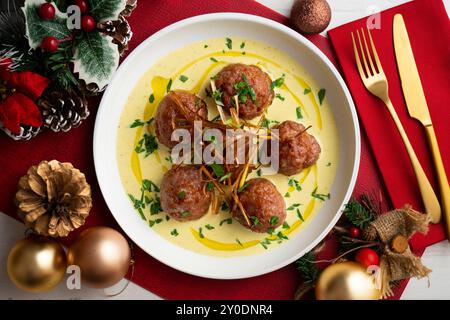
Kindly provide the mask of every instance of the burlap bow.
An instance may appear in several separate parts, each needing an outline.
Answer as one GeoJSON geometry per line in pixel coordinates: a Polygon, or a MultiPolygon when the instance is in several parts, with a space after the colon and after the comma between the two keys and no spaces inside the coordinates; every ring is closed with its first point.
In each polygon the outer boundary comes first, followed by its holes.
{"type": "Polygon", "coordinates": [[[427,276],[431,270],[424,266],[419,257],[415,256],[410,249],[408,241],[416,232],[427,234],[429,220],[427,216],[412,209],[410,205],[406,205],[402,208],[393,210],[381,215],[367,226],[364,231],[363,236],[366,240],[371,241],[380,240],[384,245],[380,261],[381,291],[382,297],[388,297],[393,295],[391,287],[391,282],[413,277],[421,278],[427,276]]]}

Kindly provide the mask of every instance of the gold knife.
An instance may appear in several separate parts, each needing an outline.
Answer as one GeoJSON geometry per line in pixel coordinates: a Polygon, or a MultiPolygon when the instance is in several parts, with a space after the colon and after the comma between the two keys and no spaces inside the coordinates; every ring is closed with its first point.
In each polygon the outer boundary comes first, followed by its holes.
{"type": "MultiPolygon", "coordinates": [[[[446,221],[446,226],[448,239],[450,240],[450,188],[439,149],[428,108],[424,93],[409,39],[405,23],[401,14],[396,14],[394,17],[393,29],[394,45],[396,58],[404,96],[409,114],[413,118],[417,119],[425,128],[432,153],[440,190],[442,208],[446,221]]],[[[431,217],[432,222],[436,223],[440,221],[440,216],[431,217]]]]}

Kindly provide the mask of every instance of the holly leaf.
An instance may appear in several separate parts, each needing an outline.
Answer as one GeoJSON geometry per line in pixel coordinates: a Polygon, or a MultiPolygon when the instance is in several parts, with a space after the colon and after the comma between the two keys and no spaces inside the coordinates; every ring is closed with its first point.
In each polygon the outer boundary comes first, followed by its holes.
{"type": "Polygon", "coordinates": [[[103,22],[107,20],[117,20],[120,12],[124,10],[126,6],[127,0],[88,0],[90,10],[89,12],[92,17],[98,22],[103,22]]]}
{"type": "Polygon", "coordinates": [[[89,33],[84,33],[75,41],[74,72],[79,74],[79,78],[84,80],[87,84],[92,83],[96,83],[99,87],[101,89],[109,83],[118,65],[119,59],[119,53],[115,44],[112,43],[112,38],[110,37],[103,36],[96,30],[89,33]]]}
{"type": "Polygon", "coordinates": [[[47,1],[44,0],[26,0],[23,7],[21,8],[24,13],[26,24],[26,34],[30,47],[34,49],[40,46],[43,39],[48,36],[53,36],[59,39],[67,38],[71,33],[67,26],[67,15],[59,11],[54,3],[56,14],[54,19],[47,21],[41,19],[38,12],[38,8],[47,1]]]}

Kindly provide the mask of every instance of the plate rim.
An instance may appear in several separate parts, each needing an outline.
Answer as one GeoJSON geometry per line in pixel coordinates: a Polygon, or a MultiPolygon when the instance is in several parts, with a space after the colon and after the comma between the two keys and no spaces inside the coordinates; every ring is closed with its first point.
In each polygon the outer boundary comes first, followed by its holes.
{"type": "Polygon", "coordinates": [[[349,185],[338,210],[327,227],[322,230],[318,237],[302,250],[290,258],[263,270],[259,270],[246,275],[219,275],[212,273],[206,274],[198,272],[194,270],[187,270],[178,265],[149,253],[145,248],[141,247],[133,234],[126,231],[121,222],[113,212],[105,196],[105,190],[104,183],[99,178],[99,167],[100,167],[98,151],[99,135],[99,130],[97,130],[102,114],[106,112],[107,108],[104,97],[108,95],[111,90],[112,86],[109,84],[104,92],[98,108],[94,126],[93,143],[93,153],[95,172],[100,191],[111,214],[124,233],[147,254],[162,263],[172,268],[184,273],[205,278],[216,279],[244,279],[258,276],[272,272],[288,265],[295,261],[315,247],[330,231],[335,225],[341,216],[346,203],[350,198],[353,192],[356,182],[359,170],[361,150],[360,126],[355,106],[349,90],[339,71],[324,53],[309,40],[300,34],[288,27],[276,21],[266,18],[250,14],[223,12],[218,12],[194,16],[175,22],[151,35],[143,41],[122,61],[111,80],[110,84],[116,81],[122,70],[128,67],[128,63],[146,47],[148,43],[170,32],[174,29],[177,29],[190,24],[218,19],[225,20],[242,20],[248,22],[258,23],[277,30],[290,36],[307,47],[311,52],[317,56],[323,61],[339,84],[349,105],[350,113],[353,124],[354,137],[355,143],[353,156],[355,160],[353,166],[349,185]]]}

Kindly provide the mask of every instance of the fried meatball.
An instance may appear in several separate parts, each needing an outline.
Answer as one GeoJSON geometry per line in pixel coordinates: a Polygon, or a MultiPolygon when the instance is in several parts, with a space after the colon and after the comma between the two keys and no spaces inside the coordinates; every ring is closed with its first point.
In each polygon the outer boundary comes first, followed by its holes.
{"type": "Polygon", "coordinates": [[[282,196],[278,191],[273,183],[264,178],[254,178],[247,181],[247,185],[238,195],[240,201],[251,223],[251,226],[248,225],[238,206],[233,212],[233,216],[243,225],[253,231],[261,233],[276,229],[278,227],[283,224],[286,218],[286,211],[285,202],[282,196]]]}
{"type": "Polygon", "coordinates": [[[187,221],[199,219],[206,214],[210,206],[212,198],[211,192],[206,190],[206,183],[202,178],[202,174],[200,169],[194,166],[179,166],[172,168],[164,174],[160,190],[161,206],[164,212],[176,220],[181,221],[187,221]]]}
{"type": "Polygon", "coordinates": [[[262,114],[265,108],[269,106],[272,102],[274,97],[274,93],[271,87],[272,82],[268,74],[263,71],[256,66],[238,63],[231,64],[223,68],[217,75],[215,82],[216,87],[221,93],[221,98],[224,105],[224,109],[228,111],[232,107],[234,107],[234,97],[236,94],[240,95],[239,102],[239,116],[244,119],[252,119],[262,114]]]}
{"type": "MultiPolygon", "coordinates": [[[[168,93],[159,103],[155,119],[155,131],[159,142],[170,148],[174,147],[179,142],[171,140],[171,135],[175,128],[175,119],[186,119],[177,106],[175,98],[189,111],[187,118],[189,120],[194,120],[197,118],[207,118],[207,112],[208,114],[206,103],[198,97],[186,91],[176,90],[168,93]]],[[[193,129],[191,129],[191,135],[193,135],[193,129]]]]}
{"type": "Polygon", "coordinates": [[[315,138],[307,132],[302,124],[292,121],[285,121],[273,128],[279,129],[279,172],[288,176],[296,174],[300,172],[304,169],[314,164],[318,159],[321,151],[321,147],[315,138]]]}

